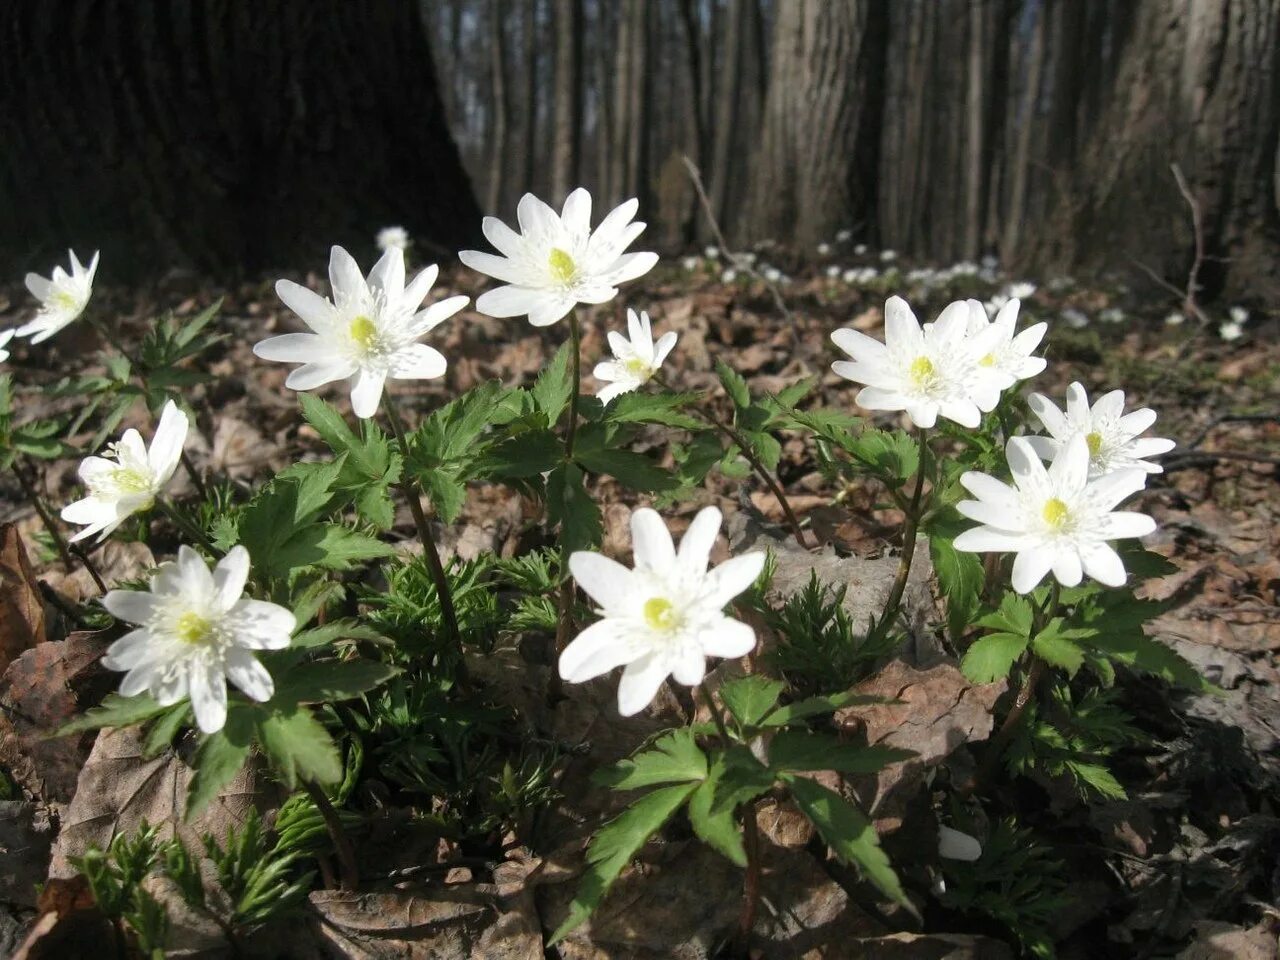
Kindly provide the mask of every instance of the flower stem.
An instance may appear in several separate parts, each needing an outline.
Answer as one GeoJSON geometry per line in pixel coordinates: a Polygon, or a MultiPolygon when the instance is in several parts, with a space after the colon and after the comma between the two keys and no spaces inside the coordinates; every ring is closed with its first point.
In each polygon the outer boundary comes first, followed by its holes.
{"type": "MultiPolygon", "coordinates": [[[[734,428],[700,409],[696,411],[704,421],[717,430],[738,447],[742,455],[749,463],[758,477],[776,498],[792,531],[794,538],[802,549],[809,549],[801,524],[793,510],[780,483],[755,455],[746,441],[734,428]]],[[[673,389],[663,380],[655,375],[654,381],[667,390],[673,389]]]]}
{"type": "Polygon", "coordinates": [[[105,595],[109,591],[106,583],[85,551],[71,545],[65,540],[30,479],[16,461],[12,465],[15,474],[24,493],[49,533],[52,540],[67,571],[71,572],[75,567],[71,557],[73,551],[91,577],[101,593],[105,595]]]}
{"type": "MultiPolygon", "coordinates": [[[[460,682],[465,680],[467,674],[460,630],[450,586],[416,488],[413,483],[404,480],[399,486],[407,501],[422,544],[426,563],[440,602],[442,616],[450,641],[457,651],[457,676],[460,682]]],[[[409,452],[404,426],[390,392],[384,391],[383,406],[407,467],[409,452]]]]}
{"type": "Polygon", "coordinates": [[[185,516],[172,504],[163,497],[157,497],[156,503],[175,525],[186,535],[202,546],[211,553],[219,556],[223,553],[216,548],[209,537],[185,516]]]}
{"type": "Polygon", "coordinates": [[[883,614],[877,627],[878,631],[887,631],[898,613],[908,580],[914,556],[921,513],[920,506],[923,492],[928,446],[927,432],[922,427],[919,432],[919,463],[914,491],[906,512],[902,551],[896,576],[891,588],[883,614]]]}
{"type": "Polygon", "coordinates": [[[359,877],[358,866],[354,847],[334,807],[321,787],[312,780],[304,780],[302,784],[308,795],[321,814],[336,849],[341,867],[342,876],[341,887],[348,892],[356,892],[359,887],[359,877]]]}
{"type": "Polygon", "coordinates": [[[722,713],[704,679],[699,685],[699,689],[707,705],[715,723],[718,732],[726,747],[734,743],[727,729],[722,713]]]}
{"type": "MultiPolygon", "coordinates": [[[[569,313],[571,342],[572,386],[569,404],[569,418],[565,440],[565,467],[572,463],[575,443],[581,385],[580,353],[581,343],[581,332],[576,310],[569,313]]],[[[562,525],[561,540],[561,581],[556,638],[556,652],[564,651],[573,628],[573,611],[574,585],[569,572],[569,550],[564,538],[562,525]]]]}

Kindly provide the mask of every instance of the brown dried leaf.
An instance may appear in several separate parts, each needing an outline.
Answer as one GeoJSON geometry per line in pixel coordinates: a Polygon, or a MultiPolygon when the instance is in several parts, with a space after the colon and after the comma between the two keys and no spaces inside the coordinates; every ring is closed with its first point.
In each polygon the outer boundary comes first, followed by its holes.
{"type": "Polygon", "coordinates": [[[40,915],[10,960],[63,960],[70,957],[86,957],[103,955],[103,945],[114,942],[114,931],[106,916],[99,911],[84,877],[78,876],[72,879],[51,880],[43,887],[37,904],[40,915]]]}
{"type": "Polygon", "coordinates": [[[44,641],[45,637],[44,611],[40,592],[33,575],[23,542],[16,526],[10,522],[0,527],[0,672],[24,651],[44,641]]]}

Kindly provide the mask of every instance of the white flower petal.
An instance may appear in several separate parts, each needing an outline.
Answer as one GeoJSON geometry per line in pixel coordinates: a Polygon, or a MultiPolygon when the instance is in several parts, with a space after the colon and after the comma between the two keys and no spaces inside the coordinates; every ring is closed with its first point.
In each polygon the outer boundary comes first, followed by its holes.
{"type": "Polygon", "coordinates": [[[398,246],[391,246],[386,249],[369,274],[367,283],[371,289],[384,291],[391,302],[399,301],[404,291],[406,275],[403,249],[398,246]]]}
{"type": "Polygon", "coordinates": [[[1052,568],[1054,576],[1063,586],[1072,587],[1079,585],[1083,576],[1080,556],[1074,548],[1064,548],[1058,550],[1054,557],[1052,568]]]}
{"type": "Polygon", "coordinates": [[[286,379],[285,386],[289,389],[300,391],[310,390],[323,385],[350,377],[357,369],[357,364],[347,359],[335,358],[326,361],[307,363],[293,370],[286,379]]]}
{"type": "Polygon", "coordinates": [[[1127,577],[1121,558],[1108,544],[1099,542],[1081,549],[1081,558],[1085,572],[1091,577],[1104,585],[1112,587],[1120,587],[1124,585],[1127,577]]]}
{"type": "Polygon", "coordinates": [[[836,346],[856,361],[874,364],[887,362],[889,355],[888,348],[879,341],[853,329],[842,328],[835,331],[829,336],[836,346]]]}
{"type": "Polygon", "coordinates": [[[599,553],[584,551],[578,551],[571,554],[569,561],[570,572],[583,591],[605,610],[615,609],[636,589],[632,571],[613,560],[599,553]]]}
{"type": "Polygon", "coordinates": [[[678,576],[701,579],[706,573],[710,558],[710,554],[718,537],[722,522],[722,515],[717,507],[708,506],[699,511],[681,540],[677,556],[678,576]]]}
{"type": "Polygon", "coordinates": [[[982,854],[982,847],[977,839],[967,834],[944,825],[939,825],[939,856],[943,858],[971,862],[978,860],[982,854]]]}
{"type": "Polygon", "coordinates": [[[676,558],[676,552],[668,527],[657,512],[648,508],[640,508],[633,512],[631,518],[631,533],[636,570],[642,569],[664,575],[672,571],[676,558]]]}
{"type": "Polygon", "coordinates": [[[650,653],[626,665],[618,689],[618,701],[619,713],[623,716],[632,716],[644,709],[654,698],[670,671],[665,658],[658,654],[650,653]]]}
{"type": "Polygon", "coordinates": [[[757,551],[730,558],[708,573],[704,582],[704,596],[708,604],[723,607],[740,594],[749,589],[759,576],[764,567],[766,556],[764,552],[757,551]]]}
{"type": "Polygon", "coordinates": [[[218,732],[225,725],[227,697],[224,675],[212,670],[199,658],[194,658],[191,663],[188,679],[189,692],[197,723],[202,732],[209,734],[218,732]]]}
{"type": "Polygon", "coordinates": [[[143,663],[152,659],[152,639],[149,631],[145,627],[128,632],[111,644],[101,661],[105,668],[115,671],[129,671],[143,663]]]}
{"type": "Polygon", "coordinates": [[[753,629],[747,624],[728,617],[723,617],[710,628],[699,635],[699,642],[704,655],[729,659],[737,659],[750,653],[756,648],[757,638],[753,629]]]}
{"type": "MultiPolygon", "coordinates": [[[[980,526],[963,532],[956,537],[953,543],[955,549],[964,552],[1014,552],[1022,550],[1029,544],[1025,534],[997,529],[987,526],[980,526]]],[[[962,503],[972,503],[975,501],[962,501],[962,503]]]]}
{"type": "MultiPolygon", "coordinates": [[[[418,309],[438,277],[439,269],[437,265],[432,264],[422,269],[404,289],[401,299],[401,305],[405,310],[414,311],[418,309]]],[[[462,298],[464,304],[468,298],[462,298]]]]}
{"type": "Polygon", "coordinates": [[[188,416],[170,399],[164,407],[147,455],[147,460],[154,475],[156,487],[163,487],[175,471],[183,450],[189,427],[188,416]]]}
{"type": "Polygon", "coordinates": [[[387,375],[386,371],[362,368],[357,373],[351,391],[351,400],[353,411],[358,418],[365,419],[371,418],[376,414],[382,395],[387,375]]]}
{"type": "Polygon", "coordinates": [[[316,334],[300,333],[291,333],[268,338],[255,344],[252,352],[260,358],[271,361],[293,363],[323,363],[337,359],[334,343],[327,338],[316,334]]]}
{"type": "Polygon", "coordinates": [[[706,659],[698,649],[685,649],[677,656],[672,664],[671,675],[676,682],[688,686],[695,686],[702,682],[706,673],[706,659]]]}
{"type": "Polygon", "coordinates": [[[330,281],[334,302],[340,305],[347,302],[368,300],[369,291],[365,279],[356,261],[344,248],[335,245],[331,249],[329,269],[330,281]]]}
{"type": "Polygon", "coordinates": [[[396,352],[392,358],[388,372],[389,376],[396,379],[434,379],[444,375],[447,368],[447,360],[440,352],[427,345],[418,343],[409,345],[396,352]]]}
{"type": "Polygon", "coordinates": [[[261,703],[271,699],[274,693],[274,682],[268,670],[247,650],[233,648],[226,653],[225,670],[227,679],[251,699],[261,703]]]}
{"type": "Polygon", "coordinates": [[[1134,512],[1121,511],[1108,514],[1098,522],[1098,532],[1100,537],[1107,540],[1144,537],[1155,531],[1156,525],[1154,519],[1147,515],[1134,512]]]}
{"type": "Polygon", "coordinates": [[[214,591],[214,605],[219,611],[226,612],[231,610],[243,594],[250,570],[250,556],[247,549],[242,545],[236,545],[217,564],[213,573],[214,591]]]}
{"type": "Polygon", "coordinates": [[[249,649],[286,649],[291,643],[291,636],[297,625],[295,616],[289,609],[274,603],[243,597],[237,601],[224,619],[224,625],[234,634],[236,645],[249,649]]]}
{"type": "MultiPolygon", "coordinates": [[[[286,279],[280,279],[275,286],[277,295],[307,326],[317,332],[323,332],[330,328],[334,321],[335,313],[333,305],[325,298],[308,288],[286,279]]],[[[278,359],[274,357],[267,357],[262,354],[257,354],[265,359],[278,359]]]]}
{"type": "Polygon", "coordinates": [[[619,621],[605,618],[588,627],[566,646],[559,659],[558,668],[561,678],[572,683],[580,683],[602,675],[619,666],[629,663],[639,655],[638,649],[630,642],[628,631],[619,621]]]}
{"type": "Polygon", "coordinates": [[[475,306],[477,311],[490,317],[505,318],[527,315],[545,300],[555,298],[556,294],[546,291],[514,286],[496,287],[482,294],[477,298],[475,306]]]}
{"type": "Polygon", "coordinates": [[[1020,550],[1015,559],[1012,572],[1012,584],[1016,592],[1023,594],[1029,593],[1040,583],[1052,567],[1055,559],[1055,551],[1043,546],[1028,546],[1020,550]]]}
{"type": "Polygon", "coordinates": [[[1051,436],[1059,441],[1065,438],[1071,431],[1066,416],[1053,402],[1043,395],[1038,393],[1033,393],[1028,398],[1028,404],[1031,410],[1051,436]]]}
{"type": "Polygon", "coordinates": [[[146,624],[153,616],[157,608],[157,599],[148,592],[127,590],[112,590],[102,597],[102,605],[117,619],[134,624],[146,624]]]}

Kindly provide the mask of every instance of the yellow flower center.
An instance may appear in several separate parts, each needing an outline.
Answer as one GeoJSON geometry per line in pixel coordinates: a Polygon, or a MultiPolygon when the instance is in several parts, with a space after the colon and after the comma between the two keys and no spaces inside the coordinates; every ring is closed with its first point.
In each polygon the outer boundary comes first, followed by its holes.
{"type": "Polygon", "coordinates": [[[679,625],[679,616],[670,601],[661,597],[655,597],[646,601],[644,608],[644,614],[645,620],[649,627],[657,631],[670,632],[679,625]]]}
{"type": "Polygon", "coordinates": [[[150,487],[150,478],[137,469],[126,467],[120,467],[111,472],[111,485],[118,491],[128,493],[139,493],[148,491],[150,487]]]}
{"type": "Polygon", "coordinates": [[[1097,458],[1101,451],[1103,436],[1097,431],[1087,434],[1086,439],[1088,449],[1091,458],[1097,458]]]}
{"type": "Polygon", "coordinates": [[[353,342],[363,350],[369,350],[376,338],[378,333],[377,327],[369,317],[362,314],[352,320],[349,327],[349,334],[353,342]]]}
{"type": "Polygon", "coordinates": [[[199,644],[206,641],[210,632],[211,625],[209,621],[195,613],[188,611],[179,617],[175,626],[175,633],[180,640],[189,644],[199,644]]]}
{"type": "Polygon", "coordinates": [[[980,359],[979,365],[985,367],[991,367],[995,365],[996,361],[994,354],[989,353],[980,359]]]}
{"type": "Polygon", "coordinates": [[[65,309],[70,310],[76,309],[79,304],[78,299],[75,294],[65,291],[58,291],[53,293],[51,299],[54,304],[65,309]]]}
{"type": "Polygon", "coordinates": [[[623,366],[630,374],[639,379],[647,380],[651,376],[653,372],[649,365],[643,360],[639,358],[633,358],[624,362],[623,366]]]}
{"type": "Polygon", "coordinates": [[[552,276],[556,282],[562,285],[567,285],[573,282],[577,269],[576,265],[571,255],[562,249],[558,248],[552,248],[549,255],[549,266],[552,276]]]}
{"type": "Polygon", "coordinates": [[[928,386],[936,374],[936,368],[929,358],[922,356],[916,358],[912,363],[909,370],[909,376],[912,383],[917,389],[922,389],[928,386]]]}
{"type": "Polygon", "coordinates": [[[1061,500],[1057,498],[1051,498],[1045,502],[1042,511],[1042,515],[1045,522],[1054,530],[1062,530],[1070,520],[1070,512],[1068,506],[1061,500]]]}

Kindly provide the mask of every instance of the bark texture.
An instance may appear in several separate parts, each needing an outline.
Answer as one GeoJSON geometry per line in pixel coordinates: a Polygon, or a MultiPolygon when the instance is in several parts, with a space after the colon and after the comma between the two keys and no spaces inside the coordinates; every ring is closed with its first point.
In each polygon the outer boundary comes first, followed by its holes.
{"type": "Polygon", "coordinates": [[[6,147],[0,160],[0,254],[20,268],[63,256],[66,246],[103,251],[104,274],[121,280],[185,264],[222,272],[322,262],[332,242],[367,252],[378,227],[399,223],[409,228],[424,255],[448,255],[473,238],[479,212],[446,123],[429,48],[414,4],[405,0],[279,0],[268,5],[218,0],[136,4],[120,0],[51,0],[11,6],[0,26],[0,107],[6,147]]]}

